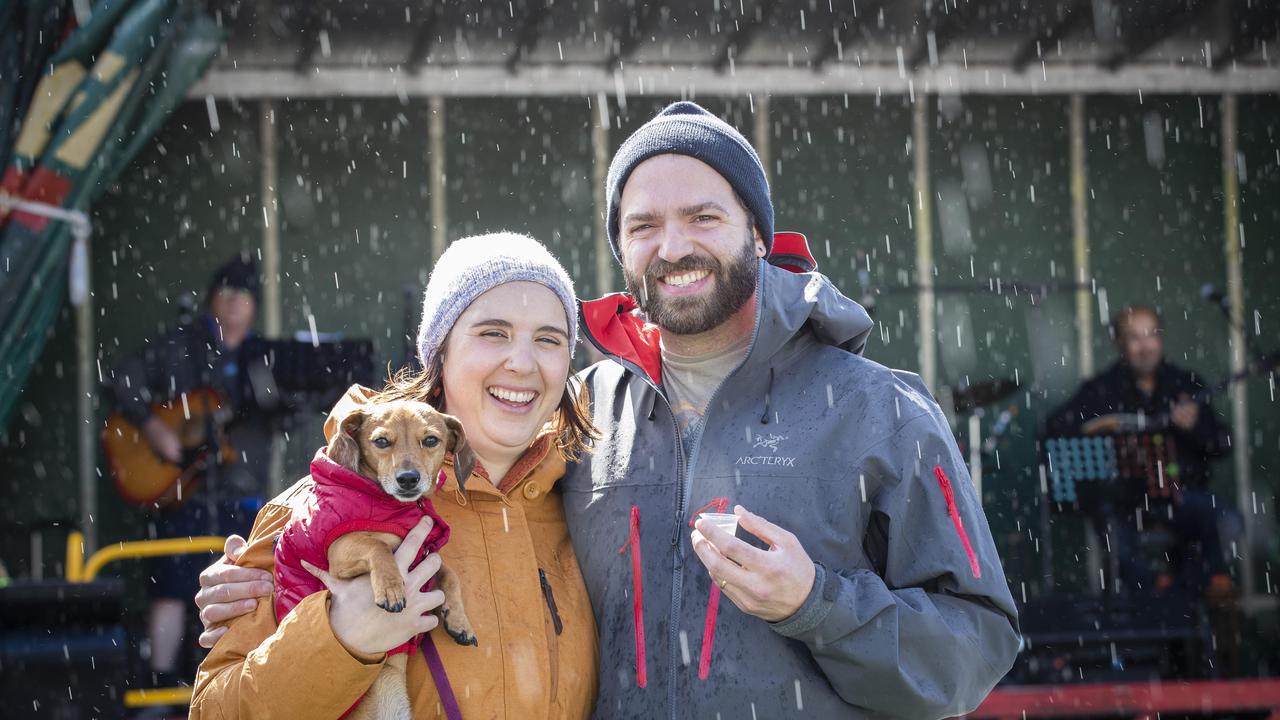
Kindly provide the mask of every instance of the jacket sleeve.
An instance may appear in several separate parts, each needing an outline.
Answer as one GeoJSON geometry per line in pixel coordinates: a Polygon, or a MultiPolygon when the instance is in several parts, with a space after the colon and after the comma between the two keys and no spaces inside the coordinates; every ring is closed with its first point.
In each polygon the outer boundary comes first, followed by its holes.
{"type": "Polygon", "coordinates": [[[160,398],[163,391],[157,392],[157,389],[167,389],[168,385],[166,381],[166,364],[160,356],[161,350],[153,345],[149,345],[141,350],[125,358],[114,370],[110,383],[112,391],[122,415],[130,422],[138,426],[143,425],[151,414],[149,405],[160,398]]]}
{"type": "MultiPolygon", "coordinates": [[[[1184,429],[1174,426],[1175,438],[1179,445],[1212,458],[1224,455],[1231,444],[1230,434],[1225,424],[1221,422],[1211,402],[1207,397],[1196,400],[1198,411],[1196,423],[1189,429],[1184,429]]],[[[1201,380],[1190,373],[1186,381],[1190,395],[1204,394],[1205,388],[1201,380]]]]}
{"type": "Polygon", "coordinates": [[[875,448],[859,464],[869,488],[878,487],[870,502],[870,524],[864,544],[871,568],[828,568],[818,563],[813,589],[802,607],[791,617],[772,625],[779,634],[804,642],[835,691],[848,702],[880,716],[918,719],[952,717],[974,710],[1012,665],[1020,645],[1016,610],[979,500],[947,426],[937,410],[906,422],[891,439],[875,448]]]}
{"type": "MultiPolygon", "coordinates": [[[[228,632],[220,638],[198,669],[190,712],[191,720],[263,719],[341,716],[366,692],[376,678],[385,655],[355,657],[335,637],[329,623],[330,594],[326,591],[307,596],[277,627],[271,598],[260,598],[254,612],[232,620],[228,632]]],[[[273,541],[289,518],[288,508],[270,504],[260,512],[249,541],[250,546],[238,564],[270,570],[274,567],[273,541]]]]}

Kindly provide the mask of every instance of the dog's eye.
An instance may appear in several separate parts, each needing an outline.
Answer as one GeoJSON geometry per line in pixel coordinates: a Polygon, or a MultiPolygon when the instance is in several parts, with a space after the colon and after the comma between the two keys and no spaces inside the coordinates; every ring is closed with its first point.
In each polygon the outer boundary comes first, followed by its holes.
{"type": "Polygon", "coordinates": [[[372,444],[376,447],[380,449],[385,449],[391,445],[391,442],[385,437],[379,437],[372,440],[372,444]]]}
{"type": "Polygon", "coordinates": [[[439,438],[434,436],[428,436],[422,440],[422,444],[424,447],[431,448],[436,447],[439,443],[439,438]]]}

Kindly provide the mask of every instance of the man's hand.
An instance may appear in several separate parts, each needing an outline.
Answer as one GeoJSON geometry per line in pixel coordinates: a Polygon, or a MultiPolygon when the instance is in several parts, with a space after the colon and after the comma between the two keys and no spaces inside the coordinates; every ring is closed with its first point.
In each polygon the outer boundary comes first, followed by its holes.
{"type": "Polygon", "coordinates": [[[742,611],[770,622],[777,622],[792,616],[805,601],[812,588],[816,572],[813,562],[794,535],[739,506],[734,506],[740,527],[769,544],[769,551],[758,549],[728,534],[713,524],[699,519],[691,536],[694,551],[711,574],[712,581],[721,585],[722,591],[742,611]]]}
{"type": "Polygon", "coordinates": [[[257,606],[257,597],[270,596],[274,587],[272,574],[260,569],[240,567],[234,564],[248,547],[245,539],[237,535],[230,535],[224,545],[224,556],[200,573],[200,589],[194,597],[204,629],[199,638],[199,645],[207,649],[212,648],[214,644],[228,629],[226,625],[214,626],[250,612],[257,606]]]}
{"type": "Polygon", "coordinates": [[[1182,394],[1176,404],[1174,404],[1171,410],[1171,420],[1175,426],[1184,430],[1189,431],[1193,429],[1198,421],[1200,406],[1195,402],[1186,394],[1182,394]]]}
{"type": "Polygon", "coordinates": [[[420,633],[428,632],[438,624],[438,617],[428,614],[444,602],[444,593],[438,589],[427,592],[421,591],[441,567],[439,554],[431,553],[414,570],[408,570],[429,534],[432,524],[430,517],[424,517],[408,534],[394,554],[396,563],[405,582],[407,606],[400,612],[390,612],[374,604],[370,575],[366,574],[350,579],[339,579],[305,561],[302,565],[331,591],[330,624],[335,636],[346,649],[354,654],[373,655],[385,652],[405,643],[420,633]]]}
{"type": "Polygon", "coordinates": [[[182,458],[182,448],[180,439],[176,431],[164,423],[160,418],[153,416],[146,420],[142,427],[143,436],[150,448],[161,458],[171,463],[179,463],[182,458]]]}

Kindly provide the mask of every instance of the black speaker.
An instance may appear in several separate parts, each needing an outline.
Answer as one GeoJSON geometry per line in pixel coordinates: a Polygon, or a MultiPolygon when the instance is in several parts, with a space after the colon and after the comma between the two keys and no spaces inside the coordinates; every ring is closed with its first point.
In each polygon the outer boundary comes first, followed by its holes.
{"type": "Polygon", "coordinates": [[[125,711],[123,699],[128,658],[127,636],[122,625],[124,583],[119,579],[80,584],[57,581],[41,582],[19,581],[0,589],[0,705],[6,718],[40,718],[44,720],[64,720],[124,718],[125,711]]]}

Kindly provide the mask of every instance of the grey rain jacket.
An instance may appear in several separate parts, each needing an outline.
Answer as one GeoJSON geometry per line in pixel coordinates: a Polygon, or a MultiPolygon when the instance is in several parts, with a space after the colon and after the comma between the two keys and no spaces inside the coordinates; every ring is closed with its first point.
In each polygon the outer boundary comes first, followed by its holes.
{"type": "Polygon", "coordinates": [[[581,305],[582,324],[589,339],[610,358],[581,373],[602,439],[568,471],[561,484],[567,520],[599,628],[601,668],[596,717],[689,718],[888,717],[918,719],[950,717],[974,709],[1011,666],[1020,644],[1016,610],[982,508],[943,414],[916,375],[886,368],[859,356],[872,326],[868,314],[818,273],[794,274],[759,261],[756,330],[747,357],[710,397],[702,434],[686,456],[677,440],[675,420],[663,393],[657,329],[644,323],[630,297],[618,294],[581,305]],[[717,592],[690,544],[691,522],[701,508],[731,509],[737,503],[795,534],[817,566],[813,590],[795,615],[774,625],[744,613],[717,592]]]}

